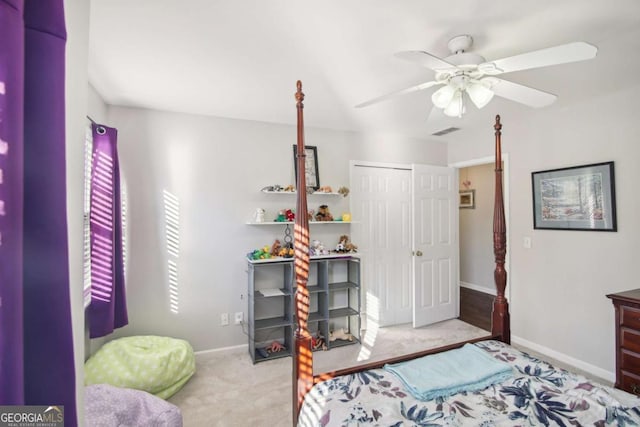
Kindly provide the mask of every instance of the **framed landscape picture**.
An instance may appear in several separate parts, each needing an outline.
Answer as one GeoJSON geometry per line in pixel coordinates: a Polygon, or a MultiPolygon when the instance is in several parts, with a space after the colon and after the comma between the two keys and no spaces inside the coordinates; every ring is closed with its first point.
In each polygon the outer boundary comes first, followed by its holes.
{"type": "Polygon", "coordinates": [[[617,231],[614,170],[614,162],[608,162],[542,171],[532,173],[533,207],[534,229],[586,230],[599,231],[617,231]]]}

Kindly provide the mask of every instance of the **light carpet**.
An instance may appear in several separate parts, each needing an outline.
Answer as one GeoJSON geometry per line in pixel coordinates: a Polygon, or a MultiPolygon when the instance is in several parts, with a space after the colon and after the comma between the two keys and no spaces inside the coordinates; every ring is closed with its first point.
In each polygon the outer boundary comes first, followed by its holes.
{"type": "MultiPolygon", "coordinates": [[[[289,357],[253,364],[246,347],[196,354],[196,372],[185,387],[168,400],[181,408],[185,427],[287,427],[292,425],[292,359],[289,357]]],[[[362,343],[314,353],[314,372],[319,373],[385,359],[418,351],[438,347],[488,335],[488,332],[458,320],[454,319],[417,329],[404,325],[368,330],[363,334],[362,343]]],[[[579,373],[607,385],[611,384],[560,362],[520,346],[515,346],[523,351],[546,360],[556,366],[579,373]]]]}
{"type": "MultiPolygon", "coordinates": [[[[196,372],[186,386],[168,400],[181,408],[185,427],[225,426],[234,427],[259,427],[292,426],[292,378],[292,361],[290,357],[253,364],[246,347],[220,351],[196,354],[196,372]]],[[[314,353],[314,371],[318,373],[358,365],[488,335],[488,332],[453,318],[427,327],[415,329],[408,325],[369,329],[362,335],[362,343],[314,353]]]]}

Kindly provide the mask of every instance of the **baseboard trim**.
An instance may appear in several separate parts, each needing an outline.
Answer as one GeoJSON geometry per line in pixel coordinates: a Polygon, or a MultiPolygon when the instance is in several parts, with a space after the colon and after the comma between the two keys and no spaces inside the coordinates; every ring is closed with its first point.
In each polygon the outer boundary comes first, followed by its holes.
{"type": "Polygon", "coordinates": [[[511,340],[515,343],[531,349],[545,355],[589,373],[594,376],[613,383],[615,382],[615,373],[611,372],[565,354],[516,336],[512,335],[511,340]]]}
{"type": "Polygon", "coordinates": [[[196,351],[193,353],[197,355],[203,354],[214,353],[226,351],[230,351],[234,350],[243,349],[243,348],[248,350],[248,344],[243,344],[239,345],[220,348],[204,350],[196,351]]]}
{"type": "Polygon", "coordinates": [[[480,292],[496,296],[498,294],[497,293],[495,289],[491,289],[478,285],[466,282],[460,281],[459,284],[462,288],[463,287],[480,292]]]}

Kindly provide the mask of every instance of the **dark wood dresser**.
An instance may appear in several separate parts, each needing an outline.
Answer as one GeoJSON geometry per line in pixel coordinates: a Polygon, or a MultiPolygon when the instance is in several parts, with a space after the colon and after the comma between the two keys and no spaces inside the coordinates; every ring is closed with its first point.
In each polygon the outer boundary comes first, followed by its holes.
{"type": "Polygon", "coordinates": [[[616,380],[615,387],[640,396],[640,289],[628,291],[607,295],[613,302],[615,309],[616,345],[616,380]]]}

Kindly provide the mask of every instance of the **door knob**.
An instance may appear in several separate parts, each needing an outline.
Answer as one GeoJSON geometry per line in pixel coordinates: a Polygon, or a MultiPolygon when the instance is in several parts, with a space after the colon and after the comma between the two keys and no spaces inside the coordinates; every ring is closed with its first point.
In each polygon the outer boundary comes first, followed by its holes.
{"type": "Polygon", "coordinates": [[[415,254],[417,255],[415,256],[422,256],[423,254],[422,252],[418,250],[415,254]]]}

